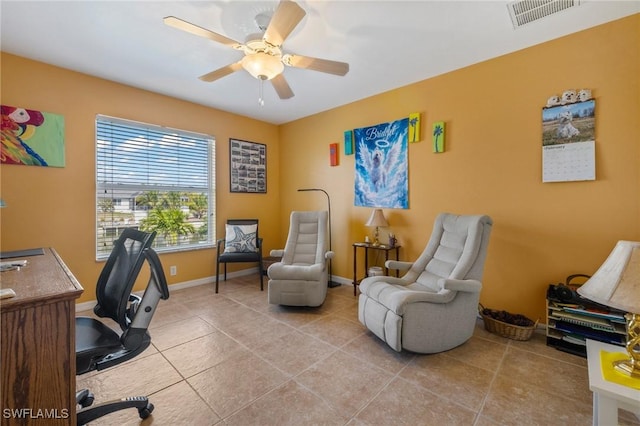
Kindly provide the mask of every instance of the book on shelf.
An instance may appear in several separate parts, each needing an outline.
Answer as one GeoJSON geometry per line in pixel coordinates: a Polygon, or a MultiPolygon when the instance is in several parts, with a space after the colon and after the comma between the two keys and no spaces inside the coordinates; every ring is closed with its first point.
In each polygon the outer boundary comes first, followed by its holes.
{"type": "Polygon", "coordinates": [[[586,339],[582,336],[575,335],[569,334],[567,334],[562,337],[562,340],[576,345],[585,346],[586,348],[586,339]]]}
{"type": "Polygon", "coordinates": [[[567,321],[572,323],[594,328],[600,329],[608,331],[615,331],[615,329],[611,322],[607,320],[602,318],[592,317],[587,317],[575,314],[570,312],[564,311],[558,311],[552,313],[551,317],[558,319],[567,321]]]}
{"type": "Polygon", "coordinates": [[[586,346],[586,340],[584,336],[577,334],[570,333],[558,330],[557,329],[549,327],[547,337],[557,340],[561,340],[575,345],[586,346]]]}
{"type": "Polygon", "coordinates": [[[618,313],[613,311],[607,312],[602,310],[585,308],[578,308],[566,307],[565,310],[572,313],[598,318],[602,318],[621,323],[625,323],[624,315],[622,312],[618,313]]]}
{"type": "Polygon", "coordinates": [[[576,335],[577,334],[584,336],[585,338],[589,338],[605,342],[619,345],[624,343],[625,339],[625,336],[621,334],[612,333],[602,330],[593,329],[593,328],[563,321],[553,321],[552,326],[558,330],[576,335]]]}
{"type": "Polygon", "coordinates": [[[559,308],[579,308],[583,306],[575,303],[568,303],[556,301],[553,301],[553,305],[557,306],[559,308]]]}
{"type": "Polygon", "coordinates": [[[626,334],[626,322],[624,322],[579,314],[575,314],[566,310],[560,310],[558,311],[554,311],[549,314],[549,318],[568,322],[605,331],[623,334],[626,334]]]}

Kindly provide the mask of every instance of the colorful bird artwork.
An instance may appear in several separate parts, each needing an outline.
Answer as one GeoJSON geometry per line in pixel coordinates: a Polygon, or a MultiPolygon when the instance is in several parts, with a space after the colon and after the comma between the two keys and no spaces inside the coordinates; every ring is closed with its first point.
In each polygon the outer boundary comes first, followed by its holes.
{"type": "Polygon", "coordinates": [[[23,108],[3,105],[0,107],[1,117],[1,129],[0,162],[4,164],[19,164],[24,165],[47,166],[53,165],[57,166],[64,165],[63,136],[63,120],[61,116],[23,108]],[[54,159],[54,164],[46,160],[48,156],[54,159]],[[49,121],[50,126],[43,126],[49,121]]]}

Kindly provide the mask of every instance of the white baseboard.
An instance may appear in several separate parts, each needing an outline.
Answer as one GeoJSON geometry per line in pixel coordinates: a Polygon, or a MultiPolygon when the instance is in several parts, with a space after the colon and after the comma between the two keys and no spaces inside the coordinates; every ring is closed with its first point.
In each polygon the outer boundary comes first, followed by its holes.
{"type": "Polygon", "coordinates": [[[334,275],[331,277],[331,281],[339,283],[344,285],[348,285],[352,286],[353,285],[353,281],[350,279],[334,275]]]}
{"type": "MultiPolygon", "coordinates": [[[[211,276],[194,280],[186,281],[169,285],[170,294],[172,290],[178,290],[196,286],[215,283],[215,276],[211,276]]],[[[254,274],[259,270],[255,267],[227,273],[227,279],[253,274],[254,274]]],[[[92,300],[92,301],[77,303],[75,309],[76,313],[93,309],[97,302],[96,300],[92,300]]],[[[145,290],[133,292],[141,296],[144,291],[145,290]]],[[[220,276],[220,280],[224,279],[222,273],[220,276]]]]}

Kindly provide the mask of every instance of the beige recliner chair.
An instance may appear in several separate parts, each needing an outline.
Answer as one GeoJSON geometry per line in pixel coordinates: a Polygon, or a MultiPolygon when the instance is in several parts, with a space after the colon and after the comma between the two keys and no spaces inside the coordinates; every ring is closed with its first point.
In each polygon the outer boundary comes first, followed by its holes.
{"type": "Polygon", "coordinates": [[[327,250],[327,233],[328,211],[293,211],[290,217],[290,225],[288,237],[284,250],[271,250],[270,255],[276,257],[282,257],[281,261],[273,264],[267,270],[268,278],[268,300],[270,304],[276,304],[292,306],[319,306],[325,301],[328,283],[328,262],[333,256],[333,252],[327,250]]]}
{"type": "Polygon", "coordinates": [[[434,353],[449,350],[464,343],[472,336],[476,321],[484,265],[492,222],[488,216],[464,216],[442,213],[436,219],[431,237],[424,251],[414,263],[388,260],[385,265],[391,269],[409,270],[402,277],[374,276],[366,278],[360,283],[359,312],[359,321],[396,351],[406,350],[419,353],[434,353]]]}

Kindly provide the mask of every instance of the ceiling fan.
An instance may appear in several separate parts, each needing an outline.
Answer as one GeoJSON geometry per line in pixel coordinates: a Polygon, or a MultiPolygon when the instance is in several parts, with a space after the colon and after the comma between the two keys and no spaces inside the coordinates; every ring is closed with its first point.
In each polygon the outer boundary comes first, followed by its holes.
{"type": "MultiPolygon", "coordinates": [[[[256,24],[263,33],[249,36],[246,42],[242,43],[215,32],[206,29],[181,19],[174,16],[168,16],[164,18],[164,23],[175,28],[212,40],[243,52],[245,56],[239,61],[210,72],[199,77],[203,81],[212,82],[239,70],[244,69],[257,79],[261,80],[261,91],[263,80],[270,80],[280,99],[287,99],[294,96],[293,92],[282,73],[285,65],[293,67],[312,70],[342,76],[346,75],[349,70],[349,64],[347,63],[292,54],[283,53],[282,45],[285,40],[307,13],[295,2],[288,0],[281,0],[272,16],[260,14],[256,17],[256,24]]],[[[263,105],[262,92],[258,101],[263,105]]]]}

